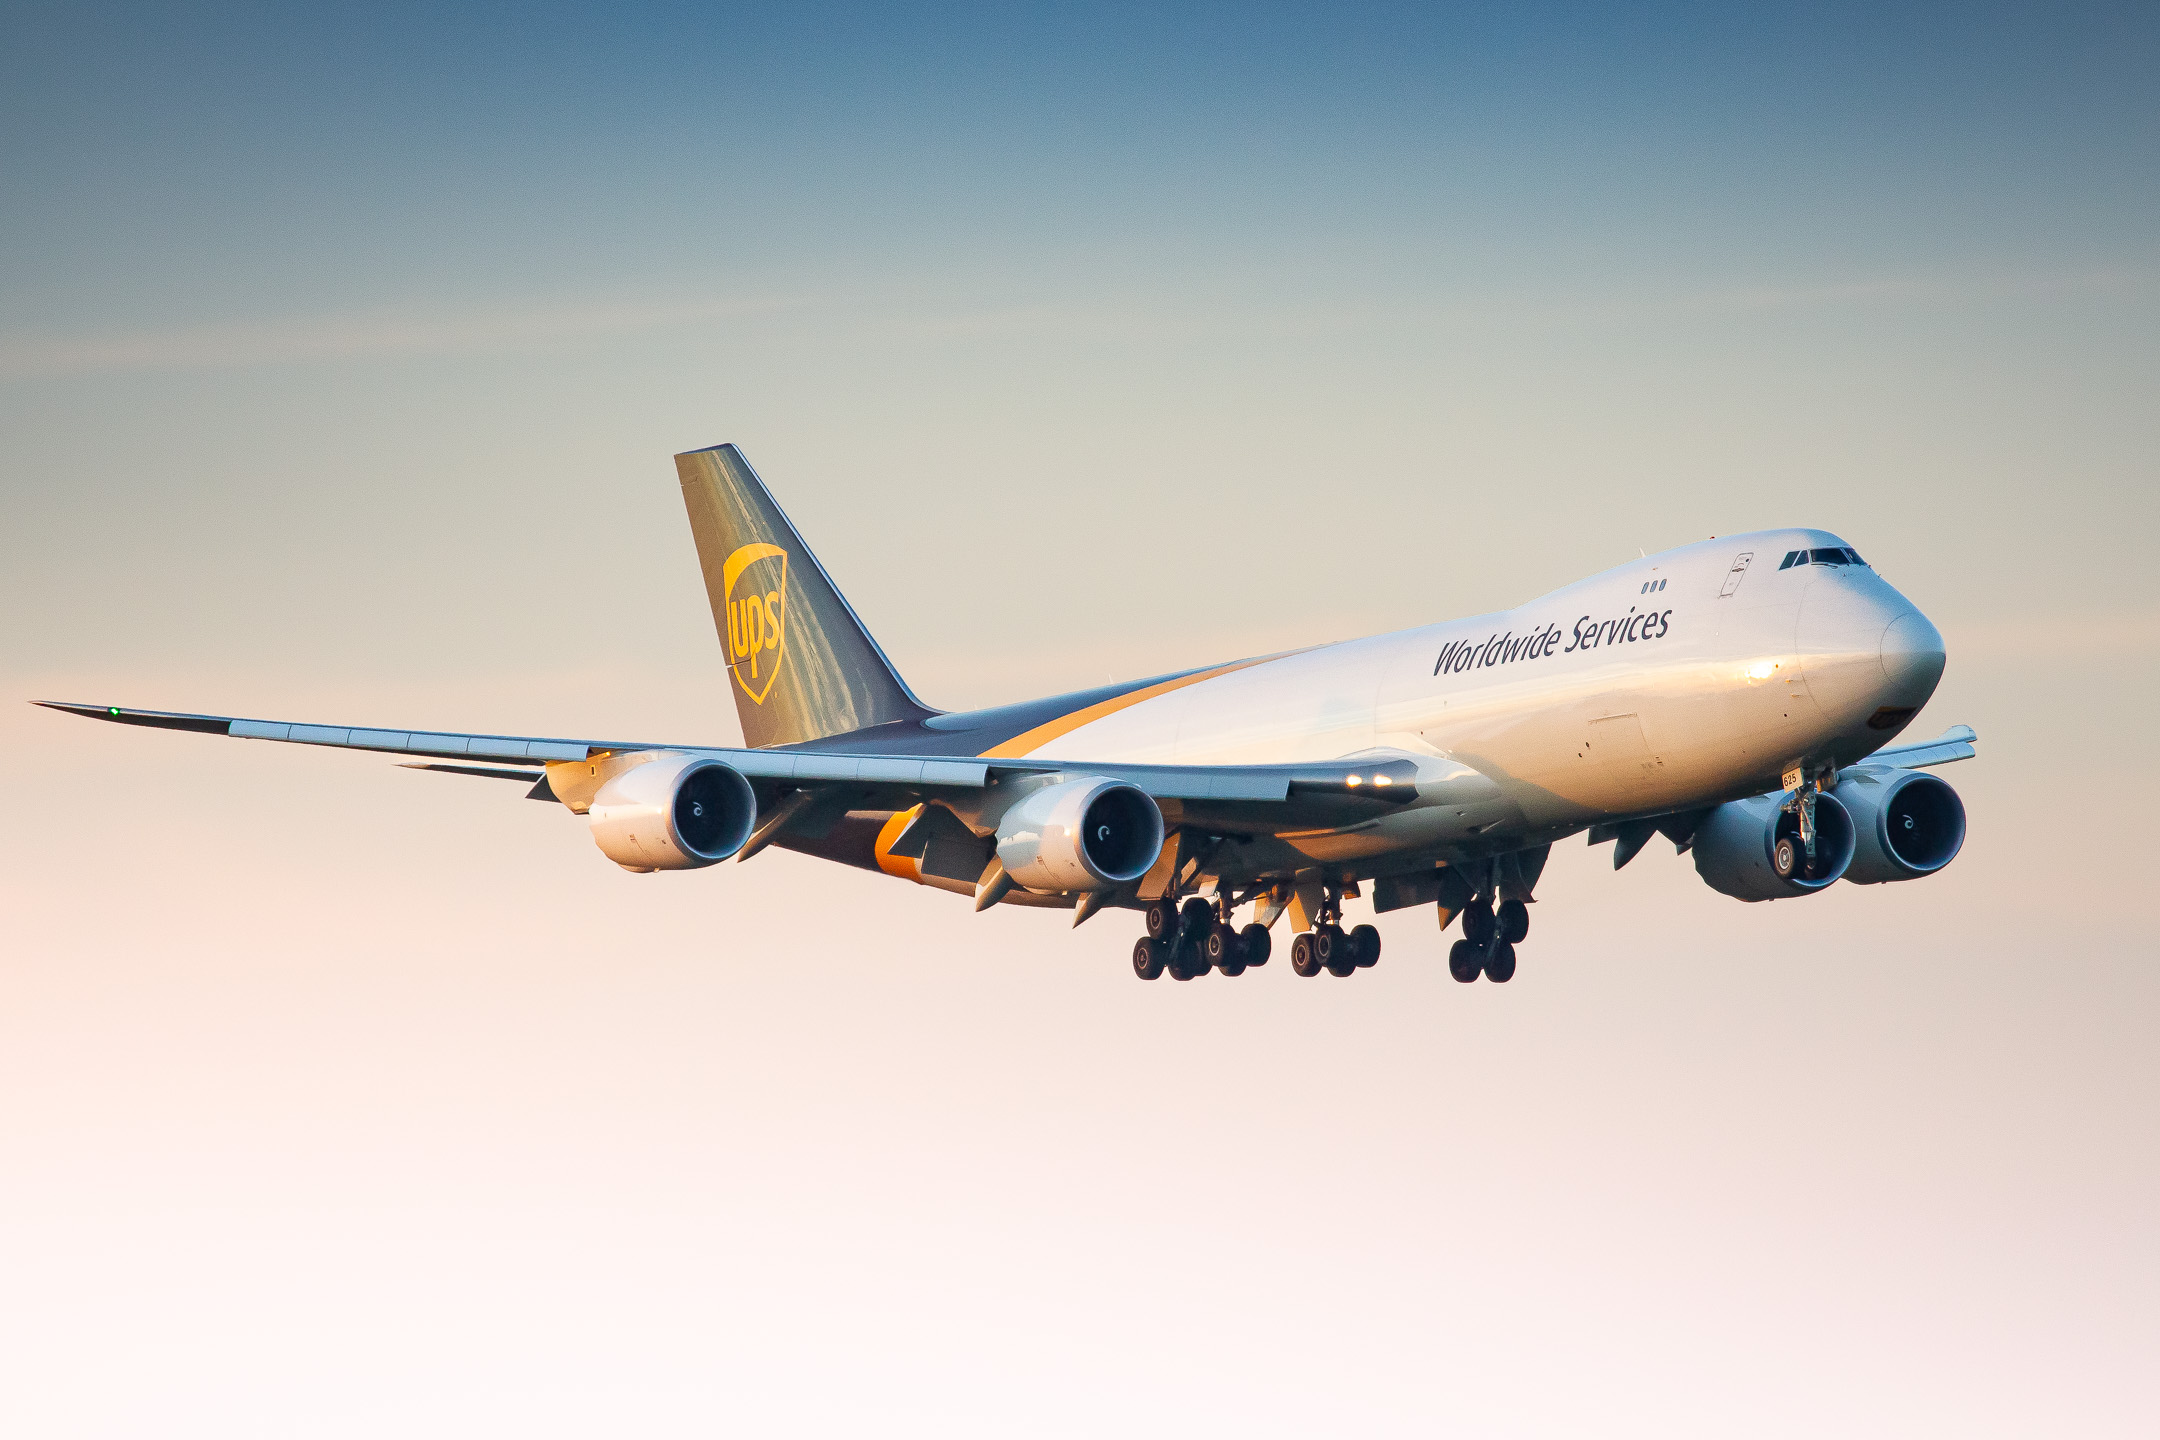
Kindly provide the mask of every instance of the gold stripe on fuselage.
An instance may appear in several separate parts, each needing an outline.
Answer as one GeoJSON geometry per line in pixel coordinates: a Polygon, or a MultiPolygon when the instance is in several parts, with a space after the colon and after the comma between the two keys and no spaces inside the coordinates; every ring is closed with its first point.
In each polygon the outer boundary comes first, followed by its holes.
{"type": "Polygon", "coordinates": [[[1020,758],[1085,725],[1143,702],[1197,683],[1301,652],[1291,651],[1241,661],[1160,682],[1082,708],[1033,728],[981,753],[977,758],[1020,758]]]}

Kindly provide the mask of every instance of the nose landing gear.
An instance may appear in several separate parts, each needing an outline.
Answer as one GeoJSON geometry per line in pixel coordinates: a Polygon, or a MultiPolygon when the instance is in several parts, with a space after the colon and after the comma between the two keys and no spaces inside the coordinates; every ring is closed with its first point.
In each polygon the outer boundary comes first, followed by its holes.
{"type": "Polygon", "coordinates": [[[1812,769],[1796,765],[1783,776],[1786,795],[1780,810],[1795,816],[1798,835],[1780,834],[1772,846],[1771,866],[1780,880],[1817,878],[1820,831],[1817,814],[1817,801],[1820,794],[1836,786],[1835,768],[1812,769]]]}

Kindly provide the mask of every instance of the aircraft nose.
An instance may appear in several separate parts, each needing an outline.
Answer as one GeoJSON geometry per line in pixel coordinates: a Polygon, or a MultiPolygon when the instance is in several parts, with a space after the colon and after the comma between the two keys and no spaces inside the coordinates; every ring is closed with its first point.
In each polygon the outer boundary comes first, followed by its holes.
{"type": "Polygon", "coordinates": [[[1943,639],[1936,627],[1918,610],[1908,610],[1893,618],[1883,632],[1879,649],[1881,667],[1898,704],[1923,705],[1932,694],[1944,670],[1946,657],[1943,639]]]}

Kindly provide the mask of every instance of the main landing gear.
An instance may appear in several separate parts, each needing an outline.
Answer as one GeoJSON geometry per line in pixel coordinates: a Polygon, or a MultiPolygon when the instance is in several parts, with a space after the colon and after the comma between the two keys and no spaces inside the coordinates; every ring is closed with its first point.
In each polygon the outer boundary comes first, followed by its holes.
{"type": "Polygon", "coordinates": [[[1341,926],[1341,889],[1331,885],[1324,888],[1319,923],[1312,930],[1298,934],[1293,941],[1291,953],[1293,971],[1303,977],[1315,977],[1324,970],[1331,975],[1345,979],[1356,969],[1373,967],[1381,953],[1381,938],[1376,928],[1366,923],[1345,931],[1341,926]]]}
{"type": "MultiPolygon", "coordinates": [[[[1151,903],[1146,912],[1147,933],[1136,942],[1133,953],[1133,972],[1142,979],[1153,980],[1165,974],[1186,981],[1214,970],[1231,977],[1265,964],[1271,951],[1268,926],[1255,922],[1238,930],[1229,920],[1237,905],[1261,892],[1233,896],[1226,891],[1215,899],[1189,898],[1181,903],[1168,898],[1151,903]]],[[[1381,936],[1369,923],[1345,930],[1341,925],[1343,896],[1339,885],[1325,885],[1315,928],[1297,935],[1290,950],[1294,972],[1310,978],[1324,971],[1340,978],[1376,964],[1381,952],[1381,936]]]]}
{"type": "Polygon", "coordinates": [[[1233,906],[1225,899],[1211,900],[1193,897],[1180,904],[1168,898],[1151,903],[1146,912],[1146,933],[1134,944],[1133,967],[1137,977],[1151,981],[1166,973],[1183,982],[1216,970],[1229,977],[1266,964],[1272,947],[1266,926],[1255,923],[1236,930],[1229,921],[1233,906]]]}
{"type": "Polygon", "coordinates": [[[1513,978],[1516,968],[1515,945],[1526,938],[1529,925],[1528,907],[1520,900],[1507,899],[1494,908],[1490,891],[1478,895],[1460,914],[1464,938],[1453,943],[1448,962],[1451,976],[1460,983],[1472,983],[1481,975],[1495,983],[1504,983],[1513,978]]]}

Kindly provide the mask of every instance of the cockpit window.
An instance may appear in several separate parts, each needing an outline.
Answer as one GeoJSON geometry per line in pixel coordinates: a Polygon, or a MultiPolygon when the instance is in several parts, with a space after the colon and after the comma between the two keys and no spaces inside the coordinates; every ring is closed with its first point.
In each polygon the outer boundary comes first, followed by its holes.
{"type": "Polygon", "coordinates": [[[1818,548],[1788,552],[1778,568],[1782,570],[1811,564],[1850,565],[1865,566],[1866,562],[1852,548],[1818,548]]]}

